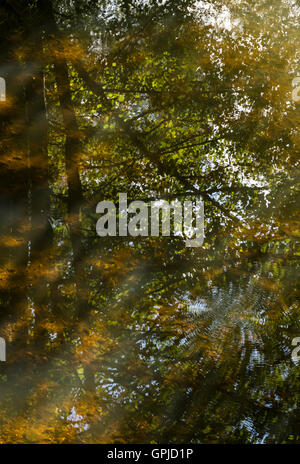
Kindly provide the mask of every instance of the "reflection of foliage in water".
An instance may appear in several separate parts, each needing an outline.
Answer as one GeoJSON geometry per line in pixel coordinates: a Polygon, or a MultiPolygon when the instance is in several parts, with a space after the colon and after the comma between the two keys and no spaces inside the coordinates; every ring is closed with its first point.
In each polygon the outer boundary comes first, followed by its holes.
{"type": "Polygon", "coordinates": [[[62,2],[43,1],[22,3],[22,16],[8,1],[0,5],[9,46],[1,51],[1,73],[8,83],[7,100],[0,105],[1,143],[0,211],[1,217],[0,333],[8,342],[8,361],[0,365],[0,442],[96,442],[233,443],[264,442],[277,443],[298,441],[295,410],[299,401],[297,367],[291,360],[291,340],[299,334],[297,275],[299,267],[297,203],[299,107],[290,101],[291,83],[300,61],[295,49],[298,23],[296,11],[289,15],[287,5],[278,0],[272,10],[265,1],[233,7],[231,2],[212,2],[209,15],[185,1],[140,6],[139,2],[116,2],[118,13],[110,2],[103,3],[77,2],[74,11],[62,2]],[[180,238],[98,238],[95,231],[97,202],[104,199],[116,201],[119,192],[127,192],[130,199],[175,198],[187,199],[202,196],[205,202],[206,230],[205,247],[191,250],[186,248],[180,238]]]}

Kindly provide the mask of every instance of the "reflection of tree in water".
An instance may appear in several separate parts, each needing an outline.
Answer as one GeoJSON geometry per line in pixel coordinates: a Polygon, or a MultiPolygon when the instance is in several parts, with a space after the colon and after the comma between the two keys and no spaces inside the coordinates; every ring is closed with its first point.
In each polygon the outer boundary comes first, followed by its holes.
{"type": "Polygon", "coordinates": [[[8,342],[7,362],[0,365],[0,441],[5,442],[125,442],[204,443],[298,442],[296,418],[299,385],[296,366],[291,359],[291,340],[299,334],[297,307],[297,238],[300,232],[297,217],[297,108],[289,102],[290,75],[278,72],[284,67],[294,71],[298,62],[293,48],[298,18],[291,16],[278,27],[278,15],[284,17],[282,2],[277,1],[276,23],[266,2],[258,2],[251,12],[227,10],[248,28],[208,25],[209,18],[188,13],[186,1],[152,7],[149,11],[121,6],[118,14],[97,6],[69,10],[62,2],[41,1],[24,4],[22,17],[8,1],[1,5],[8,48],[1,50],[1,72],[8,84],[6,101],[0,107],[1,142],[0,223],[1,232],[0,277],[0,333],[8,342]],[[205,247],[187,250],[181,238],[96,237],[96,202],[105,199],[117,202],[118,192],[127,192],[130,199],[177,198],[186,199],[204,197],[206,224],[205,247]],[[256,30],[258,8],[263,10],[265,37],[256,30]]]}

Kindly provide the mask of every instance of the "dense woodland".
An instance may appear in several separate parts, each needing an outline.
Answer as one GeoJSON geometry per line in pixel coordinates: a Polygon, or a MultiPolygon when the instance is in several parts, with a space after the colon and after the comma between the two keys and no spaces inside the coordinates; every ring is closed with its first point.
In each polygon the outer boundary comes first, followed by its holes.
{"type": "Polygon", "coordinates": [[[6,81],[6,100],[0,102],[0,336],[6,340],[8,361],[0,363],[0,443],[299,443],[299,364],[291,359],[293,337],[300,336],[299,317],[299,140],[300,104],[292,99],[293,79],[300,75],[299,34],[300,3],[293,0],[206,0],[202,1],[182,0],[0,0],[0,75],[6,81]],[[99,237],[96,232],[96,204],[107,199],[117,204],[119,192],[126,192],[129,199],[147,202],[158,198],[188,200],[203,199],[205,207],[205,241],[200,248],[187,248],[181,237],[99,237]]]}

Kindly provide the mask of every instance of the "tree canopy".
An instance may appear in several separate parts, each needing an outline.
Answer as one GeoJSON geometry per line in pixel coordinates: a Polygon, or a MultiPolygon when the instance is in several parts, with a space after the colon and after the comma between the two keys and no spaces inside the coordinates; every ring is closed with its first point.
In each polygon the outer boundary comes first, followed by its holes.
{"type": "Polygon", "coordinates": [[[299,405],[299,364],[291,359],[292,339],[300,335],[299,322],[299,103],[292,98],[293,79],[299,75],[299,2],[292,0],[255,1],[112,0],[2,0],[0,5],[1,39],[0,74],[6,81],[6,100],[0,102],[0,306],[0,334],[7,342],[7,361],[0,363],[0,443],[298,443],[297,412],[299,405]],[[160,237],[99,237],[96,232],[96,204],[106,199],[118,204],[118,192],[126,192],[129,200],[203,200],[205,207],[205,240],[200,248],[187,248],[180,236],[160,237]]]}

